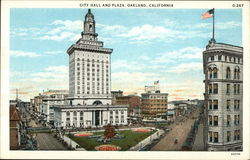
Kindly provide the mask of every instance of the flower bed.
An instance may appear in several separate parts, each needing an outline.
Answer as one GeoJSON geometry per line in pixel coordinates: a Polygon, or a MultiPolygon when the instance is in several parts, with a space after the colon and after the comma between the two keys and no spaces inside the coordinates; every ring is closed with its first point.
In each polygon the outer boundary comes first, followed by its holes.
{"type": "Polygon", "coordinates": [[[137,129],[132,129],[133,132],[150,132],[150,129],[144,128],[135,128],[137,129]]]}
{"type": "Polygon", "coordinates": [[[121,149],[119,146],[111,145],[99,145],[101,146],[97,146],[96,145],[95,150],[100,151],[117,151],[121,149]]]}
{"type": "Polygon", "coordinates": [[[93,135],[93,133],[89,133],[85,132],[87,133],[77,133],[73,135],[79,137],[85,136],[89,136],[93,135]]]}

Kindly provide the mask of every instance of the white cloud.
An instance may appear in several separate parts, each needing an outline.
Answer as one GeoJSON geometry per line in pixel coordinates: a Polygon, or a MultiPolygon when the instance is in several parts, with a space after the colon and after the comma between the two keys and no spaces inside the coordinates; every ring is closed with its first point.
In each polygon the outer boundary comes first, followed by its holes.
{"type": "Polygon", "coordinates": [[[177,61],[175,60],[186,59],[201,59],[202,57],[202,52],[205,50],[197,47],[186,47],[184,48],[183,48],[176,50],[164,53],[157,54],[160,56],[158,56],[153,60],[151,61],[154,63],[172,63],[177,61]]]}
{"type": "Polygon", "coordinates": [[[50,55],[59,54],[66,53],[63,51],[47,51],[43,53],[50,55]]]}
{"type": "Polygon", "coordinates": [[[47,40],[53,40],[60,41],[66,39],[70,39],[71,41],[72,37],[75,37],[75,34],[71,32],[61,32],[57,35],[47,35],[40,37],[40,39],[47,40]]]}
{"type": "Polygon", "coordinates": [[[140,70],[145,68],[146,66],[143,64],[139,63],[135,61],[118,60],[117,60],[113,62],[112,63],[112,69],[117,70],[121,69],[130,70],[140,70]]]}
{"type": "Polygon", "coordinates": [[[189,63],[182,63],[178,65],[172,67],[165,71],[168,72],[181,73],[185,72],[192,71],[202,70],[203,64],[200,62],[193,62],[189,63]]]}
{"type": "Polygon", "coordinates": [[[37,57],[42,56],[40,54],[33,52],[20,51],[16,50],[11,50],[10,52],[10,56],[17,57],[37,57]]]}
{"type": "MultiPolygon", "coordinates": [[[[216,22],[215,25],[215,29],[229,29],[239,27],[241,26],[241,22],[233,21],[228,21],[226,22],[216,22]]],[[[197,24],[189,25],[179,26],[182,28],[196,29],[211,28],[212,28],[212,23],[201,23],[197,24]]]]}
{"type": "Polygon", "coordinates": [[[32,80],[39,81],[43,80],[42,81],[46,80],[50,81],[54,79],[55,80],[57,80],[63,78],[67,78],[68,76],[68,66],[60,65],[62,66],[50,66],[44,69],[44,71],[36,73],[33,73],[32,76],[32,80]]]}

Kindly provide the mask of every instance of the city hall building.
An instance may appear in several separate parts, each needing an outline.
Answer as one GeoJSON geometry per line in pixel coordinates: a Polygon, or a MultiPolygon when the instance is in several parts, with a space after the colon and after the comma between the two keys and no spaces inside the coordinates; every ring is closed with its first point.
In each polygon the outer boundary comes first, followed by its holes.
{"type": "Polygon", "coordinates": [[[203,59],[205,79],[205,113],[207,121],[205,121],[204,141],[206,142],[207,150],[212,151],[238,151],[242,150],[243,130],[242,118],[243,104],[243,48],[238,46],[231,45],[222,43],[216,43],[215,41],[211,40],[203,53],[203,59]]]}
{"type": "Polygon", "coordinates": [[[84,127],[82,128],[91,127],[100,127],[108,124],[117,125],[127,125],[127,113],[128,105],[112,105],[111,88],[111,54],[113,50],[108,48],[103,48],[103,42],[97,40],[98,35],[95,30],[95,23],[94,16],[89,8],[85,17],[83,31],[81,34],[81,38],[67,50],[69,57],[69,95],[67,101],[67,105],[54,105],[54,123],[56,127],[84,127]]]}

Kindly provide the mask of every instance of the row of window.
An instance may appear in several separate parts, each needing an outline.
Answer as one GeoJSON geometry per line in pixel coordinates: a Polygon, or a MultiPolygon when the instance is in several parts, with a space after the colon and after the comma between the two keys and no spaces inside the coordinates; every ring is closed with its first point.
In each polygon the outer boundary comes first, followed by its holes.
{"type": "MultiPolygon", "coordinates": [[[[211,110],[217,110],[219,108],[218,104],[218,100],[216,99],[212,100],[208,100],[208,109],[211,110]]],[[[239,110],[240,108],[240,100],[236,100],[232,101],[234,102],[234,110],[239,110]]],[[[230,110],[231,106],[231,100],[227,100],[226,106],[227,110],[230,110]]]]}
{"type": "MultiPolygon", "coordinates": [[[[208,124],[211,126],[218,126],[218,116],[214,116],[210,115],[208,117],[208,124]]],[[[240,115],[234,115],[234,125],[239,125],[240,123],[240,115]]],[[[227,115],[227,126],[231,126],[231,115],[227,115]]]]}
{"type": "MultiPolygon", "coordinates": [[[[208,84],[208,93],[211,94],[218,94],[218,84],[216,83],[210,84],[212,83],[208,84]]],[[[240,84],[233,84],[233,93],[236,94],[240,94],[240,84]]],[[[226,87],[226,93],[227,95],[231,94],[231,84],[227,84],[226,87]]]]}
{"type": "Polygon", "coordinates": [[[214,60],[221,61],[229,62],[238,63],[242,63],[242,58],[228,56],[222,55],[217,55],[215,56],[210,56],[208,59],[208,61],[216,61],[214,60]]]}
{"type": "MultiPolygon", "coordinates": [[[[218,77],[218,69],[215,67],[209,67],[208,72],[208,78],[211,79],[217,79],[218,77]]],[[[234,70],[233,79],[240,79],[240,69],[237,65],[234,70]]],[[[230,67],[227,67],[226,70],[226,79],[231,79],[231,71],[230,67]]]]}
{"type": "MultiPolygon", "coordinates": [[[[95,63],[93,62],[102,63],[109,63],[108,59],[107,61],[101,60],[103,61],[97,60],[92,59],[92,61],[89,59],[85,60],[83,57],[83,59],[77,58],[77,60],[76,58],[77,62],[81,61],[85,62],[83,61],[90,62],[95,63]]],[[[72,63],[74,61],[73,58],[72,61],[69,62],[72,63]]]]}
{"type": "MultiPolygon", "coordinates": [[[[119,114],[119,111],[117,110],[116,109],[115,114],[119,114]]],[[[121,110],[120,113],[123,114],[124,114],[124,110],[121,110]]],[[[110,114],[113,115],[113,111],[110,111],[110,114]]]]}
{"type": "MultiPolygon", "coordinates": [[[[218,132],[214,132],[210,131],[209,130],[208,137],[209,142],[218,143],[219,141],[219,136],[218,132]]],[[[235,140],[233,141],[240,140],[240,130],[234,130],[234,135],[233,140],[235,140]]],[[[227,131],[227,142],[230,142],[232,137],[231,131],[227,131]]]]}

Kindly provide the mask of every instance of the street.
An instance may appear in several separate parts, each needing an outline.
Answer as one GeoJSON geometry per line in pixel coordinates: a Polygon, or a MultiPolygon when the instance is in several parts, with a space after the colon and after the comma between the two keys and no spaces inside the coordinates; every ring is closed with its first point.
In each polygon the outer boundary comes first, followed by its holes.
{"type": "Polygon", "coordinates": [[[184,118],[184,116],[182,120],[179,120],[174,123],[170,125],[171,130],[166,134],[164,138],[163,138],[153,147],[152,147],[151,151],[180,151],[183,144],[184,143],[189,132],[191,127],[193,124],[195,120],[191,117],[196,117],[199,115],[199,111],[197,110],[195,110],[188,118],[184,118]],[[178,143],[176,145],[174,142],[176,138],[178,139],[178,143]]]}
{"type": "Polygon", "coordinates": [[[64,146],[55,138],[50,134],[48,133],[38,133],[37,132],[36,137],[38,144],[39,151],[40,150],[66,150],[68,149],[64,146]]]}

